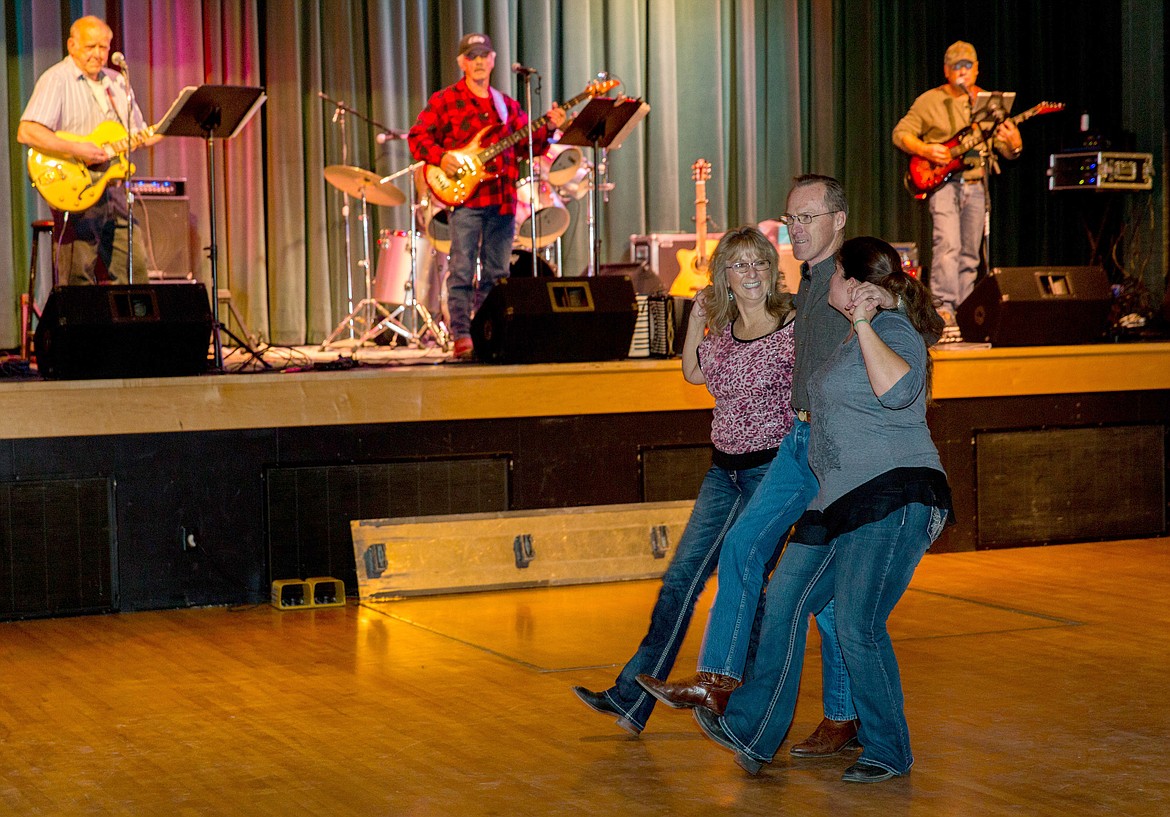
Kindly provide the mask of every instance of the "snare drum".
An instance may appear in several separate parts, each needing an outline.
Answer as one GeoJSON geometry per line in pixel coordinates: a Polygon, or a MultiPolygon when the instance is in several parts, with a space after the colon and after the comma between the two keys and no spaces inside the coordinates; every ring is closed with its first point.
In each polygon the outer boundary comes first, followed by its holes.
{"type": "MultiPolygon", "coordinates": [[[[378,243],[379,252],[373,289],[373,297],[381,303],[402,304],[406,299],[406,288],[410,275],[411,256],[410,249],[410,233],[405,231],[394,231],[385,229],[380,232],[378,243]]],[[[416,247],[421,253],[422,243],[422,236],[416,233],[416,247]]]]}

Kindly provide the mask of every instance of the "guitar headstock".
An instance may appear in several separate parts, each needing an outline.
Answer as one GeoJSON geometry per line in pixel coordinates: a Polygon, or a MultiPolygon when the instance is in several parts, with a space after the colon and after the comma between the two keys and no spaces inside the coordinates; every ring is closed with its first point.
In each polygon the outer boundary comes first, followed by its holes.
{"type": "Polygon", "coordinates": [[[1054,113],[1061,111],[1066,107],[1064,103],[1043,101],[1034,106],[1037,115],[1054,113]]]}
{"type": "Polygon", "coordinates": [[[590,96],[595,97],[606,93],[619,85],[620,81],[612,79],[601,79],[595,80],[589,83],[586,88],[586,93],[590,96]]]}
{"type": "Polygon", "coordinates": [[[692,175],[692,179],[697,182],[701,182],[709,181],[711,177],[712,165],[710,162],[702,158],[698,158],[691,166],[692,175]]]}

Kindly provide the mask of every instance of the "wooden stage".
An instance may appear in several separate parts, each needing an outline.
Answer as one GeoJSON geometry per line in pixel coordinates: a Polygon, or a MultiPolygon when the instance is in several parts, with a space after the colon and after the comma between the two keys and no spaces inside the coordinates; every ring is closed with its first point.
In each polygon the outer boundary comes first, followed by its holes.
{"type": "MultiPolygon", "coordinates": [[[[1170,813],[1170,784],[1163,751],[1170,728],[1165,661],[1170,649],[1170,538],[928,555],[892,619],[890,627],[901,666],[916,764],[908,776],[868,787],[839,781],[853,755],[801,762],[787,756],[788,743],[756,779],[744,775],[728,753],[703,737],[688,714],[659,707],[641,737],[634,739],[572,696],[571,684],[605,688],[641,638],[658,584],[653,581],[474,594],[299,612],[279,612],[270,607],[194,609],[0,623],[0,808],[9,814],[286,817],[292,815],[439,817],[454,815],[778,815],[874,817],[1145,817],[1170,813]]],[[[801,740],[819,720],[820,679],[814,635],[791,739],[801,740]]],[[[679,659],[680,672],[695,666],[701,630],[696,624],[679,659]]],[[[712,594],[709,587],[695,621],[702,622],[712,594]]]]}
{"type": "MultiPolygon", "coordinates": [[[[349,520],[594,507],[692,499],[709,461],[710,395],[682,379],[677,359],[508,366],[445,363],[424,356],[412,365],[355,367],[345,370],[120,380],[0,382],[0,592],[0,618],[244,603],[265,599],[272,580],[334,575],[356,588],[349,520]]],[[[1170,426],[1170,342],[1022,348],[944,348],[938,351],[930,424],[955,493],[959,522],[935,545],[938,552],[1166,535],[1167,431],[1170,426]]]]}

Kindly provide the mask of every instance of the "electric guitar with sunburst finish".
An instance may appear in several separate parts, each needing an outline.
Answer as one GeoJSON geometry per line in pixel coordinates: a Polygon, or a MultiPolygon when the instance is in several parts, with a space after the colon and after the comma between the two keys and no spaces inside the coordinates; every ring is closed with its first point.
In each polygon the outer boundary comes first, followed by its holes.
{"type": "MultiPolygon", "coordinates": [[[[451,207],[462,204],[470,197],[481,183],[497,176],[486,169],[487,163],[513,145],[526,138],[530,130],[536,130],[545,125],[549,118],[545,115],[483,149],[482,144],[500,124],[492,124],[482,129],[466,145],[448,152],[455,156],[460,166],[454,175],[447,175],[440,166],[428,164],[423,171],[423,175],[434,196],[446,206],[451,207]]],[[[588,98],[603,94],[620,84],[616,79],[591,81],[585,91],[560,105],[566,111],[588,98]]]]}
{"type": "Polygon", "coordinates": [[[696,243],[694,249],[681,249],[675,252],[679,265],[679,271],[670,288],[670,295],[682,297],[692,297],[710,283],[709,266],[709,258],[717,244],[717,240],[707,238],[707,209],[706,183],[711,177],[712,163],[700,157],[692,165],[692,178],[695,182],[695,209],[696,243]]]}
{"type": "Polygon", "coordinates": [[[105,166],[92,169],[82,161],[73,157],[41,152],[31,147],[28,153],[27,168],[33,186],[51,207],[60,211],[82,212],[95,204],[111,181],[124,178],[135,169],[129,161],[128,154],[154,136],[155,126],[151,126],[130,136],[120,123],[106,120],[84,137],[61,130],[56,133],[57,137],[75,142],[88,142],[103,148],[110,160],[105,166]]]}
{"type": "MultiPolygon", "coordinates": [[[[948,181],[953,175],[964,167],[964,156],[984,138],[983,133],[973,125],[968,125],[942,144],[947,148],[950,158],[946,164],[936,165],[924,158],[917,156],[910,157],[908,170],[904,178],[904,185],[909,193],[916,199],[924,199],[948,181]]],[[[1018,124],[1033,116],[1057,112],[1064,109],[1064,103],[1042,102],[1011,118],[1012,122],[1018,124]]]]}

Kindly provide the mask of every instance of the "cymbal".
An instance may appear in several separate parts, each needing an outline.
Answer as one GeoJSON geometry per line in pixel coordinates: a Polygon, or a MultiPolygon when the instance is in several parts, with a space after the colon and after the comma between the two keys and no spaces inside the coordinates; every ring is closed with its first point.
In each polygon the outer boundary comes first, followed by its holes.
{"type": "Polygon", "coordinates": [[[391,207],[405,203],[406,195],[391,182],[383,182],[377,174],[358,167],[342,165],[331,165],[324,169],[324,177],[332,186],[353,197],[360,198],[364,192],[366,201],[374,205],[391,207]]]}

